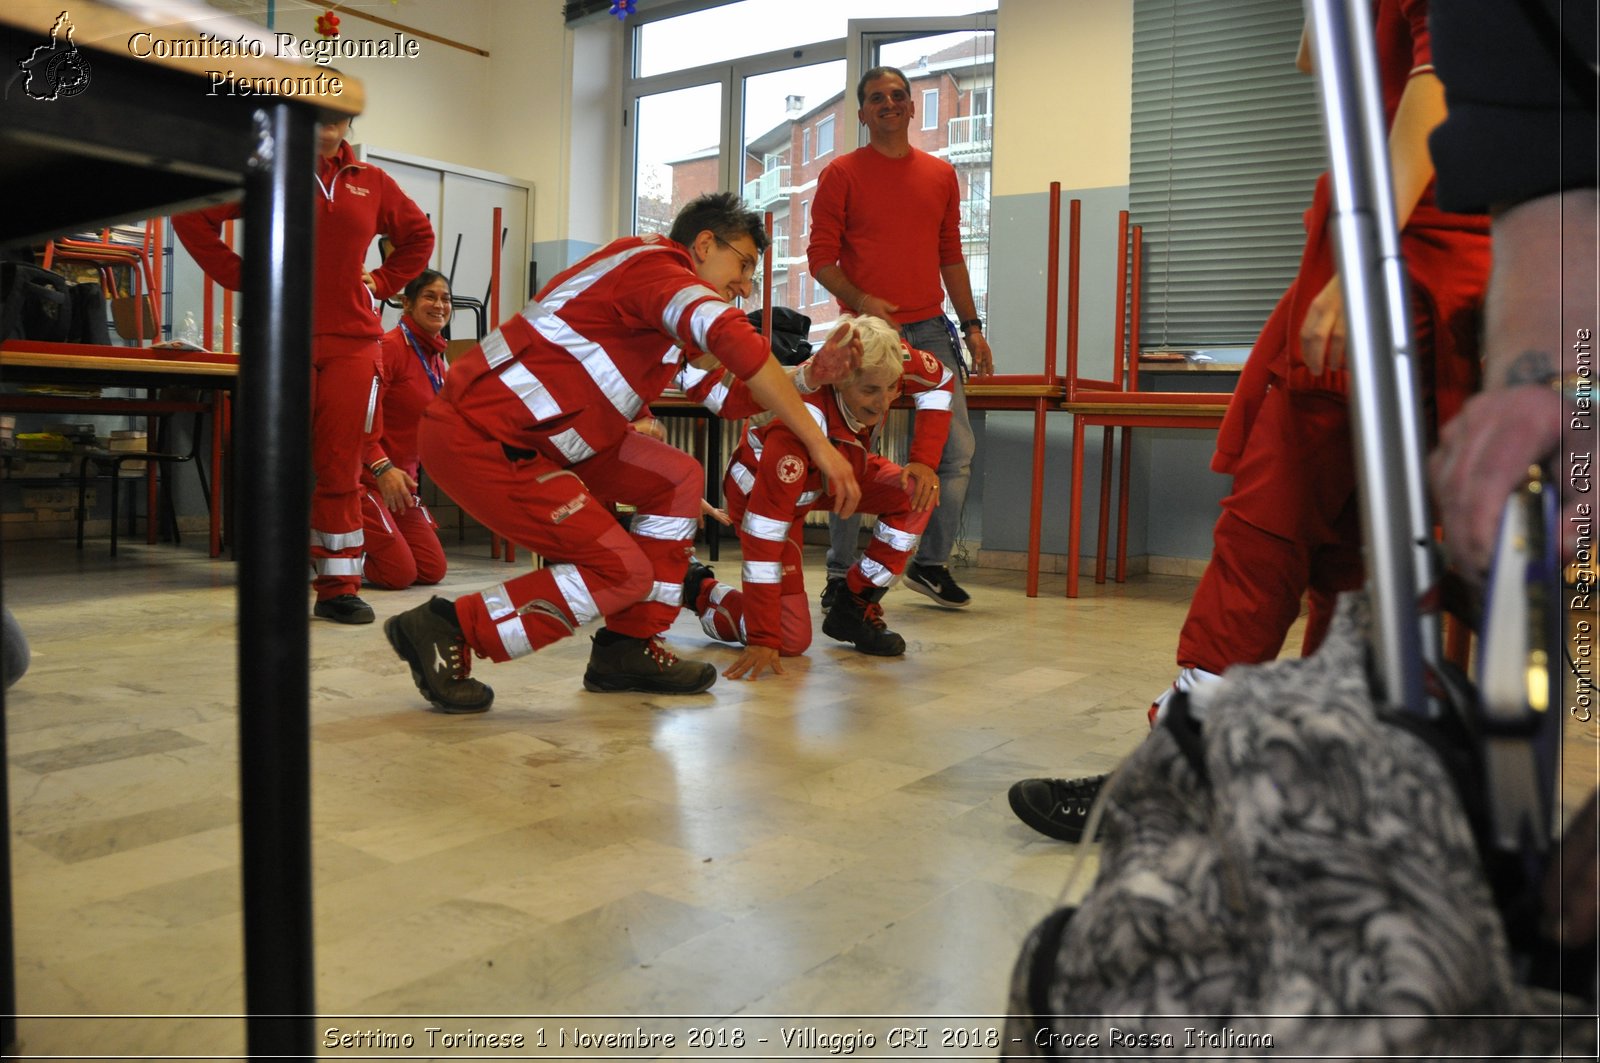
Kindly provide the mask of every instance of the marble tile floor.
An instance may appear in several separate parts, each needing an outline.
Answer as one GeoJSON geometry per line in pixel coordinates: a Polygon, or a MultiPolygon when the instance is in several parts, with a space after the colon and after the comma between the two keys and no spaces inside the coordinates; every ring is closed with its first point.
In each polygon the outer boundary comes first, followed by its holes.
{"type": "MultiPolygon", "coordinates": [[[[495,1029],[494,1016],[735,1016],[837,1015],[844,1030],[867,1024],[854,1016],[994,1016],[1003,1013],[1010,968],[1022,935],[1058,903],[1078,849],[1037,836],[1011,815],[1004,792],[1018,777],[1107,771],[1145,734],[1144,707],[1172,676],[1171,651],[1193,581],[1153,575],[1065,600],[1054,577],[1029,601],[1021,573],[968,568],[957,573],[976,599],[968,611],[948,612],[901,588],[886,599],[887,618],[910,644],[905,659],[868,659],[822,637],[780,677],[718,685],[687,699],[586,693],[580,685],[589,640],[575,637],[520,662],[477,668],[498,694],[492,713],[457,718],[429,712],[378,630],[312,622],[312,711],[317,1007],[344,1031],[402,1027],[419,1037],[426,1022],[365,1016],[455,1016],[454,1028],[495,1029]]],[[[7,700],[19,1012],[34,1016],[123,1016],[22,1019],[23,1052],[67,1058],[78,1052],[234,1057],[243,1051],[233,567],[188,548],[126,544],[119,560],[60,542],[6,544],[4,597],[29,635],[35,660],[7,700]]],[[[475,550],[453,549],[445,596],[482,588],[514,571],[475,550]]],[[[735,657],[684,614],[670,632],[674,649],[725,664],[735,657]]],[[[381,619],[424,601],[433,590],[367,593],[381,619]]],[[[821,587],[821,552],[808,557],[808,581],[821,587]]],[[[738,573],[726,547],[719,572],[738,573]]],[[[1077,886],[1094,872],[1092,847],[1077,886]]]]}

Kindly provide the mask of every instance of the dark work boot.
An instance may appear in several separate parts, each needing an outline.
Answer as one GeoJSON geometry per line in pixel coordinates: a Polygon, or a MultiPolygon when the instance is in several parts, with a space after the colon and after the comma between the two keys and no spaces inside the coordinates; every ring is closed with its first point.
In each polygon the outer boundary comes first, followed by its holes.
{"type": "Polygon", "coordinates": [[[682,608],[697,614],[697,600],[704,581],[716,579],[713,570],[692,556],[682,586],[682,608]]]}
{"type": "Polygon", "coordinates": [[[591,655],[583,680],[585,689],[596,692],[634,691],[665,694],[693,694],[705,691],[715,682],[718,672],[712,663],[680,659],[664,647],[658,638],[638,638],[619,636],[605,628],[593,638],[591,655]]]}
{"type": "Polygon", "coordinates": [[[394,650],[409,665],[412,677],[420,693],[437,708],[446,713],[461,714],[483,712],[490,708],[494,695],[491,688],[470,676],[472,650],[467,645],[452,603],[434,596],[429,602],[390,618],[384,625],[384,632],[394,650]]]}
{"type": "Polygon", "coordinates": [[[835,640],[852,643],[858,651],[876,656],[899,656],[905,652],[905,640],[887,628],[879,603],[885,592],[884,588],[870,588],[862,594],[856,594],[843,585],[823,622],[823,632],[835,640]]]}

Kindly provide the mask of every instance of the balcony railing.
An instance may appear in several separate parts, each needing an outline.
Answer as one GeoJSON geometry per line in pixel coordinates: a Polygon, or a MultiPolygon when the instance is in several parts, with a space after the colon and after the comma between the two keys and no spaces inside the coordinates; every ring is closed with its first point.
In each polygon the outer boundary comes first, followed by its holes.
{"type": "Polygon", "coordinates": [[[992,145],[993,131],[993,116],[988,113],[951,119],[948,123],[948,147],[952,150],[970,150],[982,148],[988,148],[992,145]]]}
{"type": "Polygon", "coordinates": [[[743,197],[748,208],[759,210],[764,209],[782,196],[788,183],[790,167],[785,165],[767,171],[755,179],[745,182],[743,189],[743,197]]]}

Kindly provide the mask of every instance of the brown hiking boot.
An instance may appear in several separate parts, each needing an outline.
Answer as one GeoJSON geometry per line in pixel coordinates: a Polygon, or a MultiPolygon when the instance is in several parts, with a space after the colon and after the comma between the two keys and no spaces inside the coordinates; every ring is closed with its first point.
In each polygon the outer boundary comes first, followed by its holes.
{"type": "Polygon", "coordinates": [[[668,694],[695,694],[707,690],[717,679],[717,669],[712,663],[680,659],[664,647],[658,637],[648,639],[621,637],[604,646],[598,634],[592,641],[591,657],[583,680],[585,689],[596,692],[635,691],[668,694]]]}
{"type": "Polygon", "coordinates": [[[392,617],[384,623],[385,635],[398,655],[408,663],[414,683],[425,698],[444,713],[458,714],[483,712],[490,708],[494,695],[490,687],[470,677],[471,653],[455,615],[453,603],[435,596],[427,603],[392,617]]]}
{"type": "Polygon", "coordinates": [[[906,646],[904,639],[887,628],[879,601],[884,593],[884,588],[872,588],[862,596],[850,591],[847,586],[842,586],[823,623],[823,632],[835,640],[852,643],[858,651],[876,656],[898,656],[904,654],[906,646]]]}

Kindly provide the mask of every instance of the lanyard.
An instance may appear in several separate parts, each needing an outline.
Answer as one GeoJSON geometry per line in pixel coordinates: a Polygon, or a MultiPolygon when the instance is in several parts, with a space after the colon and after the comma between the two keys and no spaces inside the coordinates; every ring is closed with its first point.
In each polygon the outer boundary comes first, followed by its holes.
{"type": "Polygon", "coordinates": [[[432,390],[436,394],[441,390],[443,382],[443,376],[435,371],[427,355],[423,350],[421,344],[408,327],[402,322],[400,327],[410,346],[419,359],[426,374],[432,386],[432,390]]]}

